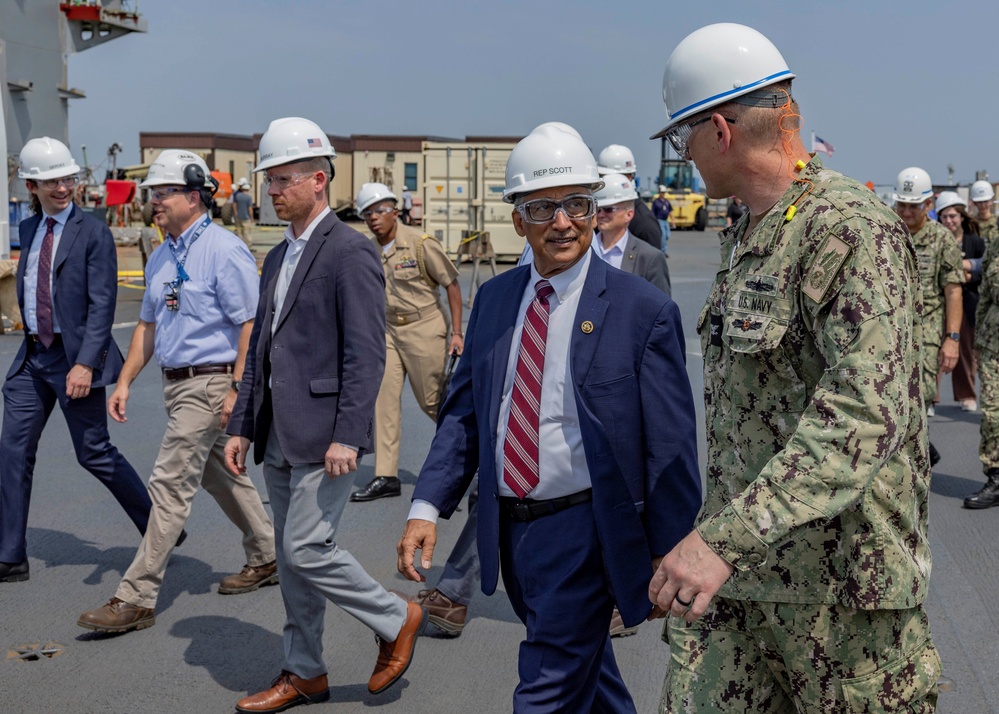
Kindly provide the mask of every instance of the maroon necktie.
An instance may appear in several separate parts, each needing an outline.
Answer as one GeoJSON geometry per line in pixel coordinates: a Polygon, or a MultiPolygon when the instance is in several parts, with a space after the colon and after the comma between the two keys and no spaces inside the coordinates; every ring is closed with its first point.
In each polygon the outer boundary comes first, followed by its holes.
{"type": "Polygon", "coordinates": [[[53,230],[57,221],[49,216],[46,220],[46,231],[44,235],[38,263],[36,297],[36,310],[37,332],[40,340],[46,348],[50,347],[54,339],[51,292],[50,283],[54,234],[53,230]]]}
{"type": "Polygon", "coordinates": [[[548,327],[549,312],[548,297],[555,292],[547,280],[540,280],[535,284],[536,296],[528,307],[523,327],[504,445],[503,481],[521,500],[539,484],[539,420],[545,350],[548,327]]]}

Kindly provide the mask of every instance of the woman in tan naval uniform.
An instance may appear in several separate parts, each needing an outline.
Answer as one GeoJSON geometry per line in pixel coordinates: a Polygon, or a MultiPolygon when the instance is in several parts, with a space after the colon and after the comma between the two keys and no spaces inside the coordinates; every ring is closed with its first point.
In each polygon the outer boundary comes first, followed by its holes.
{"type": "Polygon", "coordinates": [[[399,221],[396,196],[383,183],[365,183],[357,195],[357,209],[371,231],[382,255],[386,286],[386,367],[375,407],[375,478],[364,487],[351,495],[351,501],[367,501],[401,494],[397,471],[401,428],[401,399],[404,382],[408,375],[416,400],[427,415],[436,421],[446,356],[454,352],[461,353],[463,347],[461,290],[457,278],[458,272],[438,241],[399,221]],[[450,315],[445,312],[440,300],[440,285],[445,287],[450,315]]]}

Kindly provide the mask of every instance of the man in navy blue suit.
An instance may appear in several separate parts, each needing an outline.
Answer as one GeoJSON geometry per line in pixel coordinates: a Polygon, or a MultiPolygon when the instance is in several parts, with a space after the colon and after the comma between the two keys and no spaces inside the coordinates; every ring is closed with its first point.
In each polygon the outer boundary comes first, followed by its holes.
{"type": "Polygon", "coordinates": [[[492,594],[501,571],[510,602],[528,630],[519,655],[519,681],[513,696],[514,711],[635,712],[635,707],[617,668],[607,629],[615,603],[626,626],[639,624],[651,611],[646,589],[655,563],[689,532],[700,503],[693,402],[684,364],[684,345],[678,308],[669,297],[640,278],[608,266],[590,251],[597,207],[593,192],[603,187],[594,158],[577,134],[549,124],[539,127],[516,146],[508,161],[504,199],[514,204],[513,223],[533,249],[534,262],[496,277],[481,288],[466,333],[466,349],[441,412],[436,435],[417,484],[409,519],[398,547],[400,573],[419,582],[425,576],[414,567],[415,551],[422,548],[421,568],[429,569],[436,540],[436,519],[451,516],[477,469],[480,486],[478,541],[483,592],[492,594]]]}
{"type": "Polygon", "coordinates": [[[45,136],[27,142],[20,155],[19,177],[25,179],[37,214],[20,225],[21,254],[16,283],[18,300],[24,319],[25,339],[11,366],[3,386],[4,412],[0,448],[0,583],[29,579],[26,545],[27,518],[36,453],[41,432],[57,402],[65,416],[80,465],[100,480],[112,493],[141,534],[146,528],[151,502],[142,480],[109,440],[105,408],[105,386],[116,381],[124,360],[111,335],[117,293],[117,263],[114,241],[107,227],[83,212],[71,202],[80,169],[65,144],[45,136]]]}

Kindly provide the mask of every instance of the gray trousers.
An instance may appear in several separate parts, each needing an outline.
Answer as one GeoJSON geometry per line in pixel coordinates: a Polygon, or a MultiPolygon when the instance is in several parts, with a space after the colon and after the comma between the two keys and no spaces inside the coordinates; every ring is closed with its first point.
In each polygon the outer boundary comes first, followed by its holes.
{"type": "Polygon", "coordinates": [[[285,669],[303,678],[313,678],[328,672],[323,659],[323,637],[326,600],[330,601],[366,625],[384,640],[395,641],[407,617],[407,603],[389,592],[370,576],[349,552],[337,546],[334,538],[343,511],[353,486],[353,475],[328,478],[322,464],[291,464],[284,457],[275,431],[271,429],[266,446],[263,471],[273,513],[279,580],[287,617],[284,629],[285,669]]]}
{"type": "Polygon", "coordinates": [[[477,522],[478,480],[477,476],[469,491],[467,520],[449,556],[436,589],[453,601],[466,606],[470,603],[475,588],[480,579],[480,564],[477,551],[477,522]]]}

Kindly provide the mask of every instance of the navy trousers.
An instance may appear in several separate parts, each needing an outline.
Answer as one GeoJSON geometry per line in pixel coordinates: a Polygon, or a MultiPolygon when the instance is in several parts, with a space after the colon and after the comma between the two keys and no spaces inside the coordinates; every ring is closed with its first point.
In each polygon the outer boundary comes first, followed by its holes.
{"type": "Polygon", "coordinates": [[[26,529],[37,446],[44,427],[57,401],[65,417],[79,464],[97,478],[112,494],[141,533],[145,533],[151,504],[145,485],[129,463],[110,442],[105,407],[106,390],[102,387],[91,390],[87,397],[71,400],[66,395],[66,376],[70,368],[61,342],[48,349],[29,343],[26,364],[18,373],[8,379],[3,387],[4,404],[2,430],[0,434],[0,562],[17,563],[26,560],[26,529]]]}
{"type": "Polygon", "coordinates": [[[520,646],[518,668],[520,680],[513,695],[513,710],[518,713],[540,714],[597,712],[610,714],[635,713],[636,709],[617,666],[609,635],[609,625],[615,603],[603,565],[603,557],[597,537],[591,502],[586,502],[557,513],[524,523],[513,521],[501,511],[500,548],[503,581],[514,610],[527,627],[527,636],[520,646]]]}

